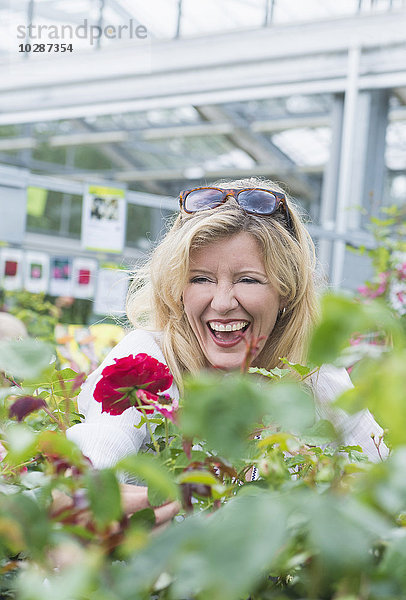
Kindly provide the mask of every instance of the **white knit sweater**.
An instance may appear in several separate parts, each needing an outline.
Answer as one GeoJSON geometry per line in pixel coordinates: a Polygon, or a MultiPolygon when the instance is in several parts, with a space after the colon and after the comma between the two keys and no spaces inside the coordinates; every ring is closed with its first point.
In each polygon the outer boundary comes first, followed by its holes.
{"type": "MultiPolygon", "coordinates": [[[[108,365],[113,364],[115,358],[121,358],[132,354],[145,353],[165,364],[165,360],[159,344],[160,334],[138,329],[129,333],[114,347],[99,367],[87,378],[78,397],[78,411],[85,416],[85,421],[70,428],[67,432],[68,438],[76,443],[97,469],[111,467],[122,458],[143,448],[149,440],[145,424],[139,429],[133,426],[139,423],[141,414],[133,407],[129,408],[117,417],[101,411],[101,404],[93,398],[94,389],[103,369],[108,365]]],[[[352,416],[330,405],[338,395],[353,386],[345,370],[326,365],[313,378],[312,382],[316,403],[317,417],[331,421],[339,434],[342,442],[347,445],[359,445],[372,461],[379,461],[379,456],[371,438],[371,434],[382,435],[382,430],[368,410],[364,410],[352,416]]],[[[173,398],[179,399],[179,392],[174,382],[167,392],[173,398]]],[[[388,453],[387,447],[382,444],[380,451],[382,456],[386,457],[388,453]]]]}

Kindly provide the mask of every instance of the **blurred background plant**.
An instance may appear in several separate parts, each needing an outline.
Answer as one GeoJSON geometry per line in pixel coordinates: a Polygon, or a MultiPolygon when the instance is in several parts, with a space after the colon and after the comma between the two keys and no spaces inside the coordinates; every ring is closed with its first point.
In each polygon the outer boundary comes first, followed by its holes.
{"type": "Polygon", "coordinates": [[[38,339],[52,342],[55,338],[54,334],[57,323],[78,324],[86,325],[89,321],[92,309],[92,302],[88,300],[61,297],[57,298],[42,293],[34,294],[27,291],[3,291],[3,306],[12,314],[21,320],[27,328],[29,335],[38,339]]]}
{"type": "Polygon", "coordinates": [[[372,279],[357,289],[365,300],[376,298],[380,298],[386,302],[396,314],[403,318],[403,322],[406,327],[406,281],[406,207],[392,206],[381,210],[384,214],[382,218],[371,218],[370,228],[375,241],[375,246],[371,249],[361,247],[358,251],[363,254],[368,254],[371,259],[374,272],[372,279]]]}

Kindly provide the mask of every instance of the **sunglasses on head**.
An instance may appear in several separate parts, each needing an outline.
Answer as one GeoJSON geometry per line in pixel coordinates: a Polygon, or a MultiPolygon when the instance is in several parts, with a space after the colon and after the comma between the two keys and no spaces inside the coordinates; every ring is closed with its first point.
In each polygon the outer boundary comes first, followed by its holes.
{"type": "Polygon", "coordinates": [[[229,197],[233,197],[239,205],[241,209],[250,214],[265,216],[270,216],[280,209],[284,211],[286,218],[288,228],[293,232],[292,221],[285,195],[282,193],[262,188],[226,189],[212,187],[202,187],[189,190],[182,191],[179,197],[180,209],[189,214],[215,208],[226,202],[229,197]]]}

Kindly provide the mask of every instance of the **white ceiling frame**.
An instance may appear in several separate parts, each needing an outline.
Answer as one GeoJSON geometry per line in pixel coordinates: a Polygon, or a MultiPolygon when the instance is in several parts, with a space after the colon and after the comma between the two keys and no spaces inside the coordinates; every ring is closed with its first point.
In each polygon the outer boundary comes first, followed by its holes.
{"type": "Polygon", "coordinates": [[[353,44],[362,47],[359,78],[360,89],[406,88],[406,10],[392,13],[336,19],[332,21],[291,25],[173,41],[156,41],[140,50],[141,46],[118,45],[95,52],[71,54],[64,62],[47,58],[35,59],[35,70],[32,59],[6,66],[7,74],[0,78],[0,125],[33,122],[183,106],[288,96],[294,94],[310,94],[344,92],[347,78],[347,51],[353,44]],[[141,55],[147,58],[145,63],[138,59],[141,55]]]}

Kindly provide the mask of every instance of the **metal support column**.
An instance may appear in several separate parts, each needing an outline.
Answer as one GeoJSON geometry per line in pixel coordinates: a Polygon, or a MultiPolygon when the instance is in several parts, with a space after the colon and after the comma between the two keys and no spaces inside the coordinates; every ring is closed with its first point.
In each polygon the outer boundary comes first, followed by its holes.
{"type": "Polygon", "coordinates": [[[362,193],[362,205],[365,210],[365,214],[363,218],[363,225],[367,222],[371,216],[379,216],[379,210],[383,203],[383,196],[385,176],[385,156],[386,134],[388,120],[389,102],[390,95],[388,90],[375,90],[369,92],[370,99],[369,122],[368,134],[366,142],[366,151],[364,177],[362,193]]]}
{"type": "MultiPolygon", "coordinates": [[[[321,197],[320,224],[325,231],[332,231],[335,227],[335,211],[337,200],[338,177],[340,169],[340,163],[341,147],[343,126],[344,96],[338,93],[334,98],[330,117],[331,121],[331,142],[329,160],[324,173],[321,197]]],[[[332,240],[327,238],[320,238],[318,245],[318,254],[319,262],[325,275],[329,275],[328,271],[328,267],[331,263],[332,240]]]]}
{"type": "Polygon", "coordinates": [[[273,17],[275,2],[275,0],[265,0],[265,11],[264,26],[266,27],[273,23],[273,17]]]}
{"type": "Polygon", "coordinates": [[[182,12],[182,0],[178,0],[177,16],[177,20],[175,36],[176,39],[180,37],[181,30],[182,12]]]}
{"type": "MultiPolygon", "coordinates": [[[[352,171],[357,110],[358,90],[358,79],[361,50],[359,46],[354,46],[348,50],[348,71],[344,105],[343,132],[341,149],[340,170],[338,185],[336,220],[335,232],[344,237],[347,227],[348,216],[347,209],[352,203],[351,189],[352,185],[352,171]]],[[[343,239],[339,239],[334,242],[332,259],[331,282],[334,287],[339,287],[342,281],[345,252],[345,243],[343,239]]]]}

